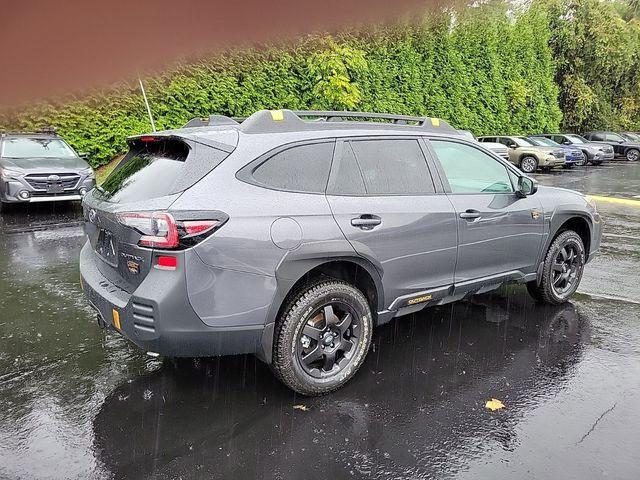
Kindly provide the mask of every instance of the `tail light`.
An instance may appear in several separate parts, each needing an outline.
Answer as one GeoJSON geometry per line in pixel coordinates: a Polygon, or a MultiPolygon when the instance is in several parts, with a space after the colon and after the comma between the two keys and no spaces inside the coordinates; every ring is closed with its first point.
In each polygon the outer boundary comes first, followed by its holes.
{"type": "Polygon", "coordinates": [[[226,217],[211,219],[202,219],[203,212],[192,212],[197,219],[181,219],[190,213],[180,213],[180,219],[176,219],[173,214],[166,212],[128,212],[118,214],[117,218],[120,223],[137,231],[142,234],[138,242],[139,246],[162,249],[178,249],[193,246],[211,234],[226,221],[226,217]]]}

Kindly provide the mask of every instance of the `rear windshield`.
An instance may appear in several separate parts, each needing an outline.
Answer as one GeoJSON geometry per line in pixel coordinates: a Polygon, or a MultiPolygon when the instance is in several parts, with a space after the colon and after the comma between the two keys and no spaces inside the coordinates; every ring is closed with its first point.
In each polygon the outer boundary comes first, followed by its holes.
{"type": "Polygon", "coordinates": [[[104,199],[114,203],[126,203],[154,198],[180,192],[197,182],[226,158],[230,154],[215,148],[195,143],[190,145],[179,139],[164,139],[148,141],[134,140],[129,151],[115,169],[98,189],[99,195],[104,199]]]}
{"type": "Polygon", "coordinates": [[[63,140],[54,138],[40,138],[18,137],[16,138],[7,138],[3,141],[1,156],[7,158],[61,158],[76,157],[75,153],[63,140]]]}

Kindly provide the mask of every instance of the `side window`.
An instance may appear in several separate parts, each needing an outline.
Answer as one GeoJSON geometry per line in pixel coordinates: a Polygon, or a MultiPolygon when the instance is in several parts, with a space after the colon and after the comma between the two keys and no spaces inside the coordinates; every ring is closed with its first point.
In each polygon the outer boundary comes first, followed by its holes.
{"type": "Polygon", "coordinates": [[[254,181],[265,186],[277,189],[284,190],[314,193],[323,193],[327,184],[334,148],[334,142],[326,142],[296,146],[277,153],[254,169],[252,175],[254,181]]]}
{"type": "Polygon", "coordinates": [[[604,141],[604,135],[599,133],[594,133],[590,135],[590,139],[596,141],[604,141]]]}
{"type": "Polygon", "coordinates": [[[508,147],[513,143],[511,140],[505,137],[498,137],[497,140],[497,142],[502,144],[508,147]]]}
{"type": "Polygon", "coordinates": [[[362,175],[351,146],[349,142],[344,142],[341,155],[335,160],[332,168],[333,172],[331,176],[331,182],[328,189],[328,193],[342,195],[354,195],[358,196],[367,194],[362,175]]]}
{"type": "Polygon", "coordinates": [[[514,191],[507,168],[498,161],[481,151],[468,145],[453,142],[437,140],[430,140],[441,164],[450,186],[452,193],[509,193],[514,191]]]}
{"type": "Polygon", "coordinates": [[[561,136],[552,136],[552,140],[560,144],[563,144],[565,140],[565,138],[561,136]]]}
{"type": "Polygon", "coordinates": [[[423,153],[417,140],[413,139],[382,139],[380,140],[359,140],[350,142],[354,153],[357,166],[361,173],[367,195],[417,195],[434,193],[434,185],[423,153]]]}

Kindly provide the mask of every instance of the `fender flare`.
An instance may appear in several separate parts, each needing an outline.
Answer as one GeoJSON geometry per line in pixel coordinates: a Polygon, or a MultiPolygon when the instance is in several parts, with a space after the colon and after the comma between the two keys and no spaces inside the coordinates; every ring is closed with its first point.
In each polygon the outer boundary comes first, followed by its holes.
{"type": "Polygon", "coordinates": [[[256,354],[258,358],[268,364],[272,362],[272,357],[275,323],[285,300],[297,282],[314,269],[322,265],[334,262],[345,261],[359,266],[366,270],[373,280],[376,289],[377,299],[377,311],[384,310],[384,293],[382,281],[382,267],[375,265],[370,261],[358,255],[350,246],[347,250],[343,244],[341,249],[330,253],[327,251],[328,245],[324,244],[304,244],[300,249],[288,252],[281,260],[276,269],[277,286],[265,322],[265,327],[262,335],[260,348],[256,354]]]}

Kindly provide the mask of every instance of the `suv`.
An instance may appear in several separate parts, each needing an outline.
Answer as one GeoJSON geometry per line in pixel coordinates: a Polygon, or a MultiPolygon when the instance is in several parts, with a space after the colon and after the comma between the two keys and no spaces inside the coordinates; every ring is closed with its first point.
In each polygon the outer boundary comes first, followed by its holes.
{"type": "Polygon", "coordinates": [[[557,134],[539,134],[535,136],[548,138],[561,145],[568,146],[574,146],[582,150],[586,157],[586,162],[596,166],[601,164],[605,161],[614,160],[614,151],[612,147],[603,143],[591,142],[580,135],[572,134],[557,134]]]}
{"type": "Polygon", "coordinates": [[[3,203],[19,203],[79,200],[95,185],[95,176],[93,170],[84,159],[84,155],[79,155],[60,137],[52,130],[36,133],[0,133],[0,209],[3,203]]]}
{"type": "MultiPolygon", "coordinates": [[[[483,146],[496,154],[505,160],[509,161],[509,148],[501,143],[483,142],[483,146]]],[[[473,134],[473,133],[467,130],[459,130],[460,134],[464,137],[472,141],[479,142],[473,134]]]]}
{"type": "Polygon", "coordinates": [[[564,146],[546,137],[533,135],[526,138],[535,145],[540,146],[544,146],[556,148],[561,148],[565,153],[565,168],[570,168],[574,166],[584,166],[586,162],[586,156],[580,148],[569,146],[564,146]]]}
{"type": "Polygon", "coordinates": [[[640,141],[629,140],[618,133],[605,131],[603,132],[588,132],[583,135],[585,138],[591,141],[604,143],[609,145],[613,148],[615,157],[623,157],[630,161],[637,161],[640,157],[640,141]]]}
{"type": "Polygon", "coordinates": [[[478,141],[483,143],[490,142],[494,143],[496,142],[505,145],[509,148],[509,161],[518,166],[524,173],[534,173],[539,168],[547,171],[557,167],[563,167],[565,164],[565,154],[562,148],[556,148],[536,145],[524,137],[518,136],[484,136],[478,138],[478,141]]]}
{"type": "Polygon", "coordinates": [[[262,110],[238,124],[229,118],[214,118],[205,125],[128,138],[129,151],[107,180],[82,200],[88,239],[80,254],[81,281],[86,296],[98,313],[98,323],[116,330],[153,356],[210,356],[252,353],[271,365],[277,376],[293,390],[308,395],[327,393],[348,382],[362,364],[371,342],[373,328],[396,317],[498,288],[503,282],[524,282],[532,295],[544,303],[563,304],[576,290],[586,264],[600,245],[601,221],[594,204],[575,191],[539,186],[508,163],[438,119],[369,113],[268,111],[262,110]]]}

